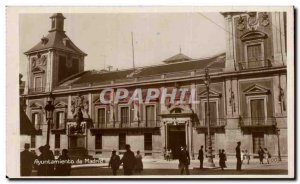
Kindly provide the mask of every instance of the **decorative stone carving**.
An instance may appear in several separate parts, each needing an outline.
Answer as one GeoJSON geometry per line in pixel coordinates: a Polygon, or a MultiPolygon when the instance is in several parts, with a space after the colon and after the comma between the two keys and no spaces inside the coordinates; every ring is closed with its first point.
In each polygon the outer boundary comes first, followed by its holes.
{"type": "Polygon", "coordinates": [[[238,23],[237,28],[241,31],[243,31],[245,28],[245,20],[241,15],[238,20],[238,23]]]}
{"type": "Polygon", "coordinates": [[[32,68],[36,68],[38,66],[45,66],[47,63],[47,55],[42,55],[42,57],[32,57],[31,62],[32,60],[32,68]]]}
{"type": "Polygon", "coordinates": [[[78,110],[79,112],[80,110],[83,115],[83,118],[89,118],[88,111],[89,113],[89,104],[88,100],[83,97],[85,96],[78,96],[74,98],[71,103],[71,111],[74,118],[76,118],[76,115],[78,114],[78,110]]]}
{"type": "Polygon", "coordinates": [[[252,26],[257,25],[258,21],[257,16],[257,12],[249,12],[248,15],[249,15],[248,22],[249,27],[254,27],[252,26]]]}
{"type": "Polygon", "coordinates": [[[267,12],[263,12],[261,16],[260,23],[261,25],[266,27],[267,26],[269,25],[269,16],[267,12]]]}

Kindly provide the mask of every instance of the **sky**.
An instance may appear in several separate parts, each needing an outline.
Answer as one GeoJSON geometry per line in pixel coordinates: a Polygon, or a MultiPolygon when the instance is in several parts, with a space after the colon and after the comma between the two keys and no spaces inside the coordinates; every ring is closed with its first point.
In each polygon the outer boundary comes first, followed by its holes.
{"type": "MultiPolygon", "coordinates": [[[[85,70],[100,70],[105,68],[109,65],[113,66],[113,70],[120,69],[132,68],[133,64],[131,31],[133,33],[135,62],[136,67],[163,64],[162,61],[179,53],[180,52],[194,59],[208,57],[225,52],[225,32],[221,27],[225,27],[224,17],[220,14],[216,12],[210,13],[194,13],[101,13],[95,14],[81,13],[72,14],[64,13],[65,18],[65,23],[64,30],[73,43],[88,55],[85,59],[85,70]]],[[[26,80],[26,66],[28,61],[24,53],[38,43],[42,37],[47,35],[51,25],[50,18],[51,14],[22,14],[19,19],[20,57],[20,73],[24,74],[23,80],[26,80]]]]}

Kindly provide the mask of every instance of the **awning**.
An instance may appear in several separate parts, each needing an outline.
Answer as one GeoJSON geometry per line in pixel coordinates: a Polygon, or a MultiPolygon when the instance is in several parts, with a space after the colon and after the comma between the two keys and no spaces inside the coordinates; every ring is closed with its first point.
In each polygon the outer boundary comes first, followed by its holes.
{"type": "Polygon", "coordinates": [[[26,114],[21,106],[20,107],[20,134],[23,135],[36,135],[37,133],[37,132],[35,128],[26,114]]]}

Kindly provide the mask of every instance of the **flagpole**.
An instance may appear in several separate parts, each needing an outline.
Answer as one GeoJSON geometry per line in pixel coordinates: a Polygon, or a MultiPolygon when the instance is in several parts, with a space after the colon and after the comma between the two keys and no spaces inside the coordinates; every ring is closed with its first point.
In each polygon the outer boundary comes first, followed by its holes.
{"type": "Polygon", "coordinates": [[[134,49],[133,36],[133,32],[131,32],[132,48],[132,52],[133,60],[133,67],[135,70],[135,66],[134,55],[134,49]]]}

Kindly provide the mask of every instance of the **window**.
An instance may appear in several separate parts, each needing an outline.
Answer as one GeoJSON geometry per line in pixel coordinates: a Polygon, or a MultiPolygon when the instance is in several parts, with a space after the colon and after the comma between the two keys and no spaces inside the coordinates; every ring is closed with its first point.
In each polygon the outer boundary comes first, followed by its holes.
{"type": "Polygon", "coordinates": [[[126,134],[124,133],[120,133],[119,136],[119,150],[125,150],[126,140],[126,134]]]}
{"type": "Polygon", "coordinates": [[[71,67],[72,74],[75,74],[79,72],[79,60],[77,59],[72,59],[72,69],[71,67]]]}
{"type": "Polygon", "coordinates": [[[100,108],[98,109],[97,110],[97,123],[98,127],[103,127],[105,124],[106,118],[105,113],[106,115],[105,110],[105,108],[100,108]]]}
{"type": "MultiPolygon", "coordinates": [[[[215,135],[216,134],[212,133],[209,135],[211,136],[212,146],[212,150],[215,151],[215,135]]],[[[207,152],[208,148],[208,136],[206,132],[205,137],[205,149],[207,152]]]]}
{"type": "MultiPolygon", "coordinates": [[[[210,119],[210,126],[214,126],[218,125],[217,120],[218,120],[217,117],[218,116],[217,113],[217,102],[209,102],[210,119]]],[[[205,125],[207,125],[206,123],[208,122],[206,121],[207,115],[207,102],[205,102],[204,105],[205,106],[204,109],[205,109],[204,116],[205,125]]]]}
{"type": "Polygon", "coordinates": [[[43,91],[42,90],[42,77],[40,76],[36,76],[34,79],[34,91],[39,92],[43,91]]]}
{"type": "Polygon", "coordinates": [[[60,134],[55,134],[55,148],[60,148],[60,134]]]}
{"type": "Polygon", "coordinates": [[[65,116],[64,112],[57,112],[56,115],[56,121],[55,128],[58,129],[64,129],[65,127],[65,120],[64,122],[65,117],[63,116],[65,116]]]}
{"type": "Polygon", "coordinates": [[[121,124],[127,124],[129,121],[129,108],[127,107],[121,107],[121,118],[120,116],[121,120],[121,124]]]}
{"type": "Polygon", "coordinates": [[[32,135],[30,141],[31,148],[35,148],[36,146],[36,136],[34,135],[32,135]]]}
{"type": "MultiPolygon", "coordinates": [[[[144,150],[147,151],[152,151],[152,133],[145,133],[144,136],[144,150]]],[[[146,152],[145,155],[145,156],[150,155],[152,155],[152,153],[150,153],[146,152]]]]}
{"type": "Polygon", "coordinates": [[[95,144],[96,154],[100,154],[103,152],[101,151],[97,151],[98,149],[102,149],[102,134],[96,134],[95,137],[95,144]]]}
{"type": "Polygon", "coordinates": [[[262,45],[261,43],[257,43],[259,44],[248,45],[247,48],[247,54],[248,68],[254,68],[263,66],[264,60],[263,62],[262,45]]]}
{"type": "Polygon", "coordinates": [[[252,134],[253,138],[253,152],[254,154],[258,153],[258,151],[260,147],[264,148],[264,133],[262,132],[256,132],[252,134]]]}
{"type": "Polygon", "coordinates": [[[38,130],[40,129],[39,114],[40,113],[33,113],[32,116],[32,123],[37,131],[38,130]]]}
{"type": "Polygon", "coordinates": [[[59,56],[59,60],[58,64],[59,62],[58,75],[58,81],[60,81],[67,77],[68,75],[68,71],[66,67],[67,61],[66,57],[64,56],[59,56]]]}
{"type": "Polygon", "coordinates": [[[55,19],[53,18],[51,22],[52,23],[51,26],[53,30],[55,27],[55,19]]]}
{"type": "Polygon", "coordinates": [[[252,99],[251,101],[250,99],[251,116],[251,121],[252,125],[263,125],[265,121],[265,108],[264,99],[252,99]]]}
{"type": "Polygon", "coordinates": [[[154,124],[155,126],[155,106],[153,105],[147,105],[146,108],[146,127],[153,127],[154,124]]]}

